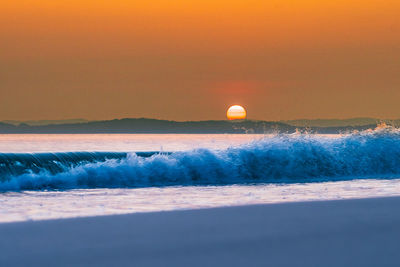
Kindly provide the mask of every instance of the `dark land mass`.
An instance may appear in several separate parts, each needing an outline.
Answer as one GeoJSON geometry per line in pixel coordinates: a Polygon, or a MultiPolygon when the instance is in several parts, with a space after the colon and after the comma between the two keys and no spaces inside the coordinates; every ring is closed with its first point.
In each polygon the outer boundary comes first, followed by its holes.
{"type": "Polygon", "coordinates": [[[25,124],[31,126],[49,125],[52,124],[67,124],[82,123],[89,122],[89,120],[81,119],[68,119],[64,120],[31,120],[25,121],[9,120],[1,121],[4,123],[15,125],[25,124]]]}
{"type": "Polygon", "coordinates": [[[250,120],[234,121],[191,121],[181,122],[141,118],[136,119],[119,119],[104,121],[96,121],[73,123],[38,125],[29,125],[25,123],[15,124],[0,122],[0,134],[82,134],[107,133],[128,133],[181,134],[257,134],[280,133],[293,133],[297,131],[303,132],[327,134],[331,134],[355,131],[360,131],[368,129],[375,129],[379,122],[363,125],[331,126],[323,127],[319,126],[309,127],[305,125],[296,126],[281,122],[257,121],[250,120]]]}
{"type": "Polygon", "coordinates": [[[400,125],[400,120],[380,119],[364,117],[359,118],[341,119],[312,119],[314,120],[306,119],[288,120],[284,121],[280,121],[280,122],[299,127],[343,127],[354,126],[352,127],[362,126],[375,125],[383,123],[394,126],[399,127],[400,125]]]}

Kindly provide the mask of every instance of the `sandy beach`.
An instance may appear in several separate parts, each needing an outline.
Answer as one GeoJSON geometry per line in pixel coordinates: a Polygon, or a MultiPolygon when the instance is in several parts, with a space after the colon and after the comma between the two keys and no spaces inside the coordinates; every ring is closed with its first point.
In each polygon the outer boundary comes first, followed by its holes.
{"type": "Polygon", "coordinates": [[[398,266],[400,262],[399,246],[400,232],[400,197],[386,198],[290,203],[193,210],[122,215],[0,224],[0,266],[6,266],[175,266],[398,266]]]}

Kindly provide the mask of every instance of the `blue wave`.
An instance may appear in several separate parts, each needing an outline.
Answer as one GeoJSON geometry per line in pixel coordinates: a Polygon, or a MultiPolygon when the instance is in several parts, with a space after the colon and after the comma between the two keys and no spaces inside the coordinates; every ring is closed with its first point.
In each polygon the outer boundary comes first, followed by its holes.
{"type": "Polygon", "coordinates": [[[329,138],[310,134],[278,135],[266,138],[238,147],[234,147],[224,150],[197,149],[192,151],[169,153],[71,153],[41,154],[0,154],[0,191],[61,189],[141,187],[181,185],[219,185],[253,183],[295,183],[321,181],[332,181],[348,179],[383,178],[400,178],[400,131],[393,129],[380,129],[345,135],[337,138],[329,138]]]}
{"type": "MultiPolygon", "coordinates": [[[[37,153],[33,154],[29,153],[0,153],[0,181],[4,181],[4,177],[20,175],[26,173],[39,173],[43,171],[46,171],[52,174],[68,171],[72,167],[88,163],[103,162],[110,159],[122,159],[127,157],[128,153],[120,152],[68,152],[66,153],[37,153]]],[[[161,152],[137,152],[136,155],[140,157],[149,157],[161,152]]]]}

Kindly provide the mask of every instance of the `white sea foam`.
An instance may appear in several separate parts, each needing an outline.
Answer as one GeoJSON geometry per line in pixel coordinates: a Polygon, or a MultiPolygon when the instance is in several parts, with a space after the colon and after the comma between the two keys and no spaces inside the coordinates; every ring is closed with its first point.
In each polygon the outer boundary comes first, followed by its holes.
{"type": "Polygon", "coordinates": [[[400,179],[388,180],[369,180],[359,180],[332,182],[293,184],[285,184],[279,185],[275,184],[216,186],[157,187],[129,189],[85,189],[62,191],[38,191],[10,192],[0,194],[0,222],[24,221],[90,216],[121,214],[141,212],[149,212],[218,207],[257,204],[325,200],[396,196],[400,196],[400,179]]]}

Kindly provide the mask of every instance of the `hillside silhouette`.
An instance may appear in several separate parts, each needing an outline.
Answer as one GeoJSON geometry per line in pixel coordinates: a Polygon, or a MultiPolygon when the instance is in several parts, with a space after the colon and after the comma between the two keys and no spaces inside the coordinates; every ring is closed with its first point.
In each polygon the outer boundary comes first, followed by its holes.
{"type": "Polygon", "coordinates": [[[39,123],[31,125],[24,123],[10,123],[0,122],[0,133],[5,134],[21,134],[26,133],[49,134],[75,134],[98,133],[144,133],[165,134],[169,133],[192,134],[257,134],[280,133],[293,133],[297,131],[303,131],[319,133],[337,133],[349,131],[371,129],[375,128],[378,124],[378,120],[371,124],[355,125],[327,126],[328,127],[314,126],[307,126],[308,120],[302,124],[297,120],[295,125],[290,125],[289,123],[265,121],[246,120],[234,121],[219,121],[215,120],[205,121],[187,121],[183,122],[141,118],[127,118],[125,119],[120,119],[101,121],[94,121],[74,123],[65,123],[47,124],[43,125],[39,123]]]}

